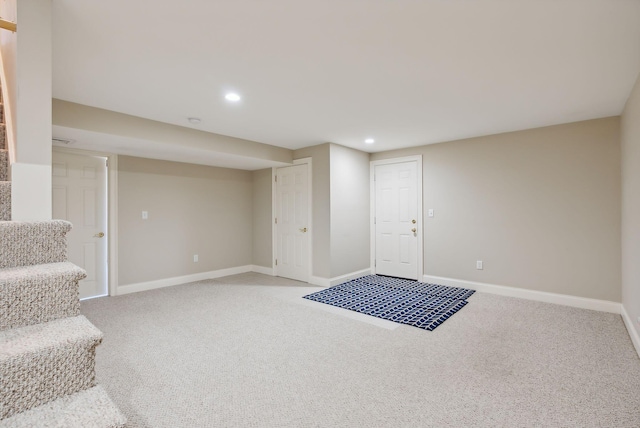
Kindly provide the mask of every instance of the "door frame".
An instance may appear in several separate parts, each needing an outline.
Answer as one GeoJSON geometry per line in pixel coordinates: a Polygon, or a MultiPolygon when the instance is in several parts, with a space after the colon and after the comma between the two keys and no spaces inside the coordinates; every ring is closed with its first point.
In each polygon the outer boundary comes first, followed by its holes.
{"type": "Polygon", "coordinates": [[[117,215],[118,209],[118,155],[111,153],[92,151],[72,148],[53,146],[52,150],[61,153],[72,154],[84,156],[95,156],[104,157],[108,159],[107,172],[107,235],[108,239],[107,244],[107,283],[108,281],[107,291],[109,296],[116,296],[118,288],[118,219],[117,215]]]}
{"type": "Polygon", "coordinates": [[[277,169],[289,166],[294,166],[303,164],[307,164],[307,192],[308,196],[307,201],[307,221],[310,232],[308,236],[308,247],[307,251],[308,257],[308,273],[306,282],[310,284],[310,280],[313,275],[313,236],[314,230],[312,222],[313,218],[312,211],[313,206],[312,197],[312,157],[295,159],[291,165],[276,167],[272,167],[272,227],[272,268],[273,276],[278,276],[278,271],[276,261],[278,257],[277,232],[277,225],[275,222],[277,215],[277,183],[276,179],[277,173],[277,169]]]}
{"type": "Polygon", "coordinates": [[[393,164],[413,161],[417,162],[416,186],[417,190],[417,207],[418,211],[417,216],[417,227],[419,232],[417,236],[418,241],[417,246],[418,281],[424,281],[424,258],[423,243],[424,239],[423,218],[423,180],[422,155],[409,156],[370,161],[370,253],[370,264],[372,274],[376,274],[376,233],[375,222],[376,204],[375,171],[375,167],[380,165],[393,164]]]}

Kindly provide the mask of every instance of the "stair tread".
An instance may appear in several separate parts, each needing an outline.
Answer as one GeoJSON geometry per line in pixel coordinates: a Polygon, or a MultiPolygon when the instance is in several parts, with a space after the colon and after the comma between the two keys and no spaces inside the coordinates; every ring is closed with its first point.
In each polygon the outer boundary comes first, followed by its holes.
{"type": "Polygon", "coordinates": [[[62,397],[56,400],[42,405],[0,421],[0,428],[8,428],[39,427],[45,428],[62,427],[72,428],[99,427],[125,427],[126,419],[101,386],[95,386],[86,390],[70,395],[62,397]]]}
{"type": "Polygon", "coordinates": [[[66,277],[70,280],[81,280],[86,276],[86,272],[78,266],[70,262],[57,262],[53,263],[6,268],[0,268],[0,286],[7,283],[29,279],[44,279],[54,277],[66,277]]]}
{"type": "Polygon", "coordinates": [[[41,351],[47,349],[52,349],[59,346],[70,345],[78,343],[100,343],[102,339],[102,333],[83,316],[79,316],[60,319],[44,323],[6,330],[0,332],[0,363],[17,357],[23,354],[41,351]]]}
{"type": "Polygon", "coordinates": [[[34,229],[41,227],[51,227],[60,228],[63,233],[66,233],[71,230],[72,224],[65,220],[44,220],[42,221],[13,221],[9,224],[5,224],[5,227],[17,228],[34,229]]]}

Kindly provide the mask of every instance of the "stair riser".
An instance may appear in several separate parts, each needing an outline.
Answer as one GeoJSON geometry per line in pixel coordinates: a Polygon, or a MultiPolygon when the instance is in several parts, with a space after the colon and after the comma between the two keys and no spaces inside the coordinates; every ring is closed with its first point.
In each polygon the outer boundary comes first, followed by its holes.
{"type": "Polygon", "coordinates": [[[17,413],[25,411],[54,400],[62,396],[74,393],[95,386],[95,349],[99,341],[92,343],[67,343],[54,349],[46,349],[36,353],[22,354],[0,362],[0,419],[6,418],[17,413]]]}
{"type": "Polygon", "coordinates": [[[0,182],[0,221],[11,221],[11,182],[0,182]]]}
{"type": "Polygon", "coordinates": [[[0,148],[0,181],[9,181],[8,170],[8,153],[7,151],[0,148]]]}
{"type": "Polygon", "coordinates": [[[66,234],[71,228],[71,224],[65,221],[55,220],[47,222],[0,222],[0,268],[4,268],[62,262],[67,260],[67,245],[66,234]]]}
{"type": "Polygon", "coordinates": [[[51,321],[57,319],[76,316],[80,314],[80,306],[78,292],[78,281],[69,281],[65,279],[49,279],[48,281],[40,284],[13,282],[0,287],[0,331],[51,321]]]}

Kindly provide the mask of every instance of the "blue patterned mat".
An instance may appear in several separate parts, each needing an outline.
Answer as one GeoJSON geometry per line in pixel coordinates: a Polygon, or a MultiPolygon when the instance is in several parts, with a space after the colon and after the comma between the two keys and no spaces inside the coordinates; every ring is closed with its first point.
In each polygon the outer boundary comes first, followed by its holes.
{"type": "Polygon", "coordinates": [[[400,323],[410,325],[431,331],[437,327],[467,304],[466,299],[476,291],[463,288],[445,286],[398,278],[375,275],[370,275],[347,282],[303,297],[309,300],[327,304],[400,323]]]}

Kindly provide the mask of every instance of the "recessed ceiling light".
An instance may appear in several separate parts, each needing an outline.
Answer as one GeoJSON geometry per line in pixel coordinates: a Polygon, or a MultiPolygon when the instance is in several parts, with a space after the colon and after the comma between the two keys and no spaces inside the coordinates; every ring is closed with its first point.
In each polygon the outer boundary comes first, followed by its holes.
{"type": "Polygon", "coordinates": [[[197,124],[201,123],[201,119],[199,118],[193,117],[189,117],[188,120],[191,124],[197,124]]]}
{"type": "Polygon", "coordinates": [[[225,95],[225,99],[229,101],[236,102],[240,100],[242,98],[236,93],[229,93],[225,95]]]}
{"type": "Polygon", "coordinates": [[[367,138],[366,140],[365,138],[365,143],[367,144],[371,144],[375,142],[376,141],[372,138],[367,138]]]}

